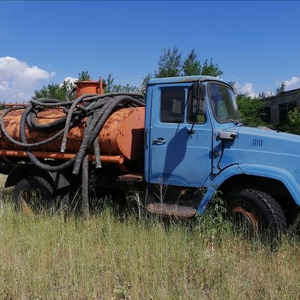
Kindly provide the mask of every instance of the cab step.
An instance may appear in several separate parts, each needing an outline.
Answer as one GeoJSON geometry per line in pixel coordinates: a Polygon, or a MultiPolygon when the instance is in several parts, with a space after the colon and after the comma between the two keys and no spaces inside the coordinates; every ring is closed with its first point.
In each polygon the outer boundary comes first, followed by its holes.
{"type": "Polygon", "coordinates": [[[119,181],[126,182],[142,182],[144,179],[142,175],[140,174],[126,174],[124,175],[118,176],[117,180],[119,181]]]}
{"type": "Polygon", "coordinates": [[[153,214],[156,214],[162,216],[168,217],[189,218],[190,218],[196,215],[197,210],[191,207],[174,204],[155,203],[151,203],[146,206],[147,211],[153,214]]]}

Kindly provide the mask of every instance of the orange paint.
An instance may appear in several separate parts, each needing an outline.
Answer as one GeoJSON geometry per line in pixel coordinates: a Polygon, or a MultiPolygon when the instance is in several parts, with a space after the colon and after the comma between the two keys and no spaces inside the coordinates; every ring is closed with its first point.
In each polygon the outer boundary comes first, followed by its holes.
{"type": "Polygon", "coordinates": [[[90,80],[84,81],[77,81],[75,82],[77,90],[77,97],[79,97],[85,94],[104,94],[105,84],[101,78],[100,77],[99,81],[90,80]]]}
{"type": "MultiPolygon", "coordinates": [[[[33,151],[32,153],[35,157],[40,158],[54,159],[63,160],[69,160],[73,158],[76,154],[74,153],[67,153],[49,152],[33,151]]],[[[27,157],[27,155],[26,151],[20,150],[0,150],[0,156],[7,157],[27,157]]],[[[105,163],[111,163],[122,164],[124,161],[124,157],[121,155],[111,156],[101,155],[100,157],[102,162],[105,163]]],[[[95,161],[95,155],[89,155],[89,160],[91,161],[95,161]]]]}
{"type": "MultiPolygon", "coordinates": [[[[137,161],[143,158],[144,138],[144,115],[145,111],[144,107],[137,107],[133,108],[124,108],[113,113],[107,120],[99,134],[99,138],[101,154],[108,156],[120,155],[129,160],[137,161]]],[[[66,152],[71,153],[77,153],[83,138],[86,125],[85,120],[83,120],[69,131],[66,148],[66,152]]],[[[24,109],[19,109],[8,113],[4,120],[5,125],[8,132],[13,138],[20,141],[20,120],[24,109]]],[[[38,113],[36,120],[37,123],[42,124],[50,123],[66,115],[61,108],[51,108],[38,113]]],[[[56,132],[39,132],[26,128],[25,133],[29,143],[35,143],[46,139],[54,135],[56,132]]],[[[49,143],[38,147],[32,147],[32,151],[45,151],[60,154],[61,137],[49,143]]],[[[0,130],[0,149],[19,150],[23,150],[23,148],[9,142],[0,130]]],[[[92,155],[93,152],[93,146],[89,150],[92,155]]]]}

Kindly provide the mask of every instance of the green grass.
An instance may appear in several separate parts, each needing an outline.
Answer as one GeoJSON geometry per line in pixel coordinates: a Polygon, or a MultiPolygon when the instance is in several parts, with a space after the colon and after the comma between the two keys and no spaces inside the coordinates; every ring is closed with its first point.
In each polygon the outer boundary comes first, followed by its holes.
{"type": "Polygon", "coordinates": [[[145,217],[138,219],[136,214],[132,213],[125,217],[117,216],[109,209],[88,219],[72,216],[64,217],[63,215],[26,217],[15,212],[7,198],[0,212],[0,233],[1,237],[0,250],[0,299],[300,299],[300,242],[297,236],[285,237],[281,247],[275,252],[255,241],[245,241],[233,234],[228,224],[207,217],[193,225],[176,222],[168,226],[160,220],[145,217]]]}

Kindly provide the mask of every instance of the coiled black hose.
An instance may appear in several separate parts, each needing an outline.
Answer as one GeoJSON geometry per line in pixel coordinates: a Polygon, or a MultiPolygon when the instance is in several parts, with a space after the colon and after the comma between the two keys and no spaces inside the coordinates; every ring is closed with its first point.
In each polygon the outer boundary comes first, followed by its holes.
{"type": "MultiPolygon", "coordinates": [[[[70,93],[66,95],[66,101],[62,102],[56,99],[43,98],[31,100],[29,104],[22,114],[20,124],[20,133],[21,141],[16,140],[10,136],[6,129],[4,121],[5,117],[11,110],[24,109],[24,106],[17,106],[3,111],[0,117],[0,124],[2,132],[10,142],[25,149],[30,160],[34,164],[39,168],[45,171],[55,172],[60,171],[73,165],[73,174],[77,175],[82,167],[87,152],[87,148],[93,145],[96,159],[96,168],[101,167],[100,154],[100,150],[98,136],[103,126],[111,114],[116,110],[127,107],[141,107],[146,105],[142,94],[124,93],[113,93],[101,95],[90,94],[81,96],[73,101],[68,101],[70,93]],[[87,118],[86,126],[81,144],[78,153],[70,160],[58,165],[50,165],[41,161],[33,155],[31,148],[48,144],[62,135],[61,152],[65,151],[69,130],[81,121],[83,118],[87,118]],[[39,112],[49,108],[58,108],[63,108],[66,115],[61,118],[48,124],[38,124],[35,119],[39,112]],[[59,131],[53,134],[53,136],[45,140],[33,143],[28,143],[25,132],[26,125],[33,130],[43,132],[59,131]]],[[[86,199],[87,195],[85,194],[82,199],[86,199]]]]}

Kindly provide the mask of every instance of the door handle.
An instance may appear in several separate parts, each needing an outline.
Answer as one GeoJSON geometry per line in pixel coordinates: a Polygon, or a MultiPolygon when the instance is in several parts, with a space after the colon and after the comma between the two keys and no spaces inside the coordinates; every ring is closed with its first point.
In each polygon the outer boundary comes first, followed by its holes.
{"type": "Polygon", "coordinates": [[[166,142],[166,140],[162,138],[157,138],[159,139],[155,139],[153,140],[153,144],[160,145],[167,143],[166,142]]]}

